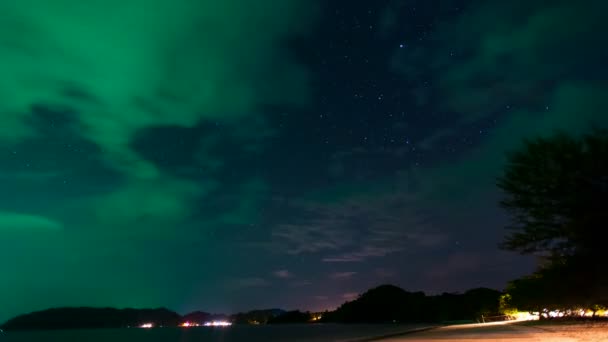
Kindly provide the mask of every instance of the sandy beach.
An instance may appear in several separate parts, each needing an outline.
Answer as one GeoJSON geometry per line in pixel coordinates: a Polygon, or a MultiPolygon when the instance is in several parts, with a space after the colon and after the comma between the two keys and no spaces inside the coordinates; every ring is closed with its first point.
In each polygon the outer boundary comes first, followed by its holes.
{"type": "Polygon", "coordinates": [[[608,324],[601,323],[560,324],[552,325],[548,324],[540,325],[534,325],[509,322],[507,323],[502,322],[498,323],[472,324],[443,327],[399,337],[394,337],[380,340],[385,342],[442,341],[440,342],[473,341],[479,342],[502,341],[533,342],[549,341],[547,342],[573,342],[608,341],[608,324]]]}

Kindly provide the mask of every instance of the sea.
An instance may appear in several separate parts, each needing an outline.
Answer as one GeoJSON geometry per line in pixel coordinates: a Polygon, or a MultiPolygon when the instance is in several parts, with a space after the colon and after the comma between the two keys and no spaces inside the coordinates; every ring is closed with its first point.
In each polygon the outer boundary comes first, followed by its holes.
{"type": "Polygon", "coordinates": [[[258,326],[238,325],[227,327],[156,328],[146,329],[137,328],[121,329],[69,330],[6,332],[0,335],[0,342],[253,342],[302,341],[325,342],[334,341],[347,342],[371,341],[377,338],[400,335],[426,328],[428,326],[414,325],[351,325],[329,324],[310,324],[306,325],[262,325],[258,326]]]}

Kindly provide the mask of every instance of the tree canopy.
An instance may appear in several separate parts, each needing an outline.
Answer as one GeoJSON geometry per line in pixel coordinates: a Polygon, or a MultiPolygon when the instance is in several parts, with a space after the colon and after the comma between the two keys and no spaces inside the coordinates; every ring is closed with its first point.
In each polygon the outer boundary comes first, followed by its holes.
{"type": "Polygon", "coordinates": [[[500,291],[484,288],[473,289],[461,294],[446,293],[429,297],[422,292],[409,292],[392,285],[381,285],[364,293],[356,299],[345,303],[335,310],[324,315],[322,321],[327,322],[352,323],[390,323],[394,322],[407,323],[459,321],[474,321],[479,319],[483,316],[495,316],[500,315],[499,306],[500,291]]]}
{"type": "Polygon", "coordinates": [[[502,246],[507,249],[524,253],[532,253],[554,258],[567,258],[575,256],[598,257],[603,254],[603,235],[608,216],[608,133],[604,131],[596,131],[578,138],[561,133],[548,137],[525,141],[524,146],[509,155],[504,174],[498,181],[498,185],[504,192],[505,197],[501,204],[511,215],[512,221],[509,228],[511,232],[506,238],[502,246]]]}
{"type": "Polygon", "coordinates": [[[498,181],[498,185],[504,192],[504,200],[500,203],[511,215],[510,233],[506,237],[502,245],[504,249],[540,256],[544,261],[534,274],[511,282],[507,290],[511,304],[521,310],[540,312],[548,310],[563,310],[575,308],[593,309],[608,304],[608,278],[602,264],[604,252],[604,232],[608,218],[608,131],[598,130],[580,137],[573,137],[562,133],[526,141],[521,149],[509,154],[504,174],[498,181]]]}

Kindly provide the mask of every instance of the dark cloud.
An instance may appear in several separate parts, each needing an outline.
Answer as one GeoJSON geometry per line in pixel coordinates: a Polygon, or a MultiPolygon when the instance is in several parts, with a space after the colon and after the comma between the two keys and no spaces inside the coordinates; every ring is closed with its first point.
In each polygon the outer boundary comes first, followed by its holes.
{"type": "Polygon", "coordinates": [[[339,280],[349,279],[356,275],[357,273],[358,272],[354,272],[350,271],[352,272],[338,272],[330,274],[329,277],[330,279],[339,280]]]}
{"type": "Polygon", "coordinates": [[[275,277],[283,279],[287,279],[293,277],[293,275],[287,270],[276,270],[278,271],[274,271],[273,274],[275,277]]]}

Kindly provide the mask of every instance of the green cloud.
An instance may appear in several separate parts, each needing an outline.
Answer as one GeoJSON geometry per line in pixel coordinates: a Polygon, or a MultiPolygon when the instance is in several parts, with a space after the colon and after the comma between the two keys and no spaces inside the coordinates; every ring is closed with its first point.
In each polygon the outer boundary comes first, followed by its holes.
{"type": "MultiPolygon", "coordinates": [[[[279,2],[268,0],[256,1],[144,0],[120,1],[91,0],[85,4],[77,0],[59,0],[52,3],[42,0],[8,0],[0,3],[3,19],[0,26],[0,88],[2,124],[0,128],[0,141],[16,143],[39,134],[30,124],[32,105],[40,104],[70,113],[74,121],[75,131],[99,147],[105,164],[125,175],[124,188],[87,202],[96,204],[100,218],[115,211],[115,222],[122,218],[129,222],[141,217],[174,218],[186,216],[194,198],[207,192],[213,179],[199,183],[184,181],[168,175],[134,149],[132,143],[137,133],[149,128],[169,125],[190,128],[205,120],[233,126],[240,136],[254,136],[269,131],[260,125],[241,127],[241,121],[261,122],[259,107],[267,105],[302,104],[308,99],[307,71],[291,59],[285,47],[287,39],[304,33],[315,17],[315,10],[309,1],[302,0],[279,2]]],[[[223,165],[223,161],[200,150],[198,159],[213,165],[223,165]]]]}
{"type": "Polygon", "coordinates": [[[548,110],[538,112],[527,110],[514,111],[487,135],[485,141],[454,162],[418,168],[408,174],[421,183],[422,195],[442,203],[469,205],[466,201],[461,201],[457,199],[477,194],[495,190],[495,181],[502,171],[507,153],[519,147],[525,139],[552,134],[559,131],[577,135],[587,132],[596,127],[606,127],[608,123],[608,102],[604,94],[608,91],[608,87],[600,87],[583,84],[574,84],[564,83],[557,89],[549,101],[548,110]]]}
{"type": "Polygon", "coordinates": [[[142,128],[160,125],[175,125],[191,127],[203,119],[222,120],[244,115],[254,115],[256,105],[271,103],[300,103],[306,98],[306,72],[299,66],[291,62],[282,48],[281,40],[301,32],[308,23],[306,1],[292,1],[279,4],[273,1],[227,1],[223,2],[184,0],[178,2],[165,0],[143,1],[91,1],[84,5],[75,0],[64,0],[52,3],[40,0],[2,1],[0,8],[5,19],[0,28],[0,71],[3,75],[0,86],[3,102],[0,108],[6,123],[0,130],[0,139],[16,139],[35,133],[27,124],[30,105],[38,103],[69,108],[75,111],[83,134],[103,148],[111,165],[137,177],[157,177],[158,171],[130,149],[129,144],[133,135],[142,128]]]}
{"type": "Polygon", "coordinates": [[[63,225],[59,222],[49,218],[42,216],[29,214],[9,212],[4,212],[0,211],[0,234],[10,232],[23,232],[27,233],[35,231],[57,231],[63,229],[63,225]]]}
{"type": "Polygon", "coordinates": [[[102,228],[97,231],[98,234],[109,233],[115,237],[121,231],[126,234],[142,234],[148,236],[164,236],[163,232],[173,234],[178,227],[177,223],[188,219],[190,214],[195,207],[197,197],[205,195],[217,186],[214,182],[210,182],[206,185],[201,182],[196,183],[169,177],[164,177],[151,180],[130,180],[116,190],[104,195],[94,197],[80,205],[84,205],[83,211],[90,213],[88,225],[102,228]],[[103,227],[113,228],[107,232],[103,227]]]}

